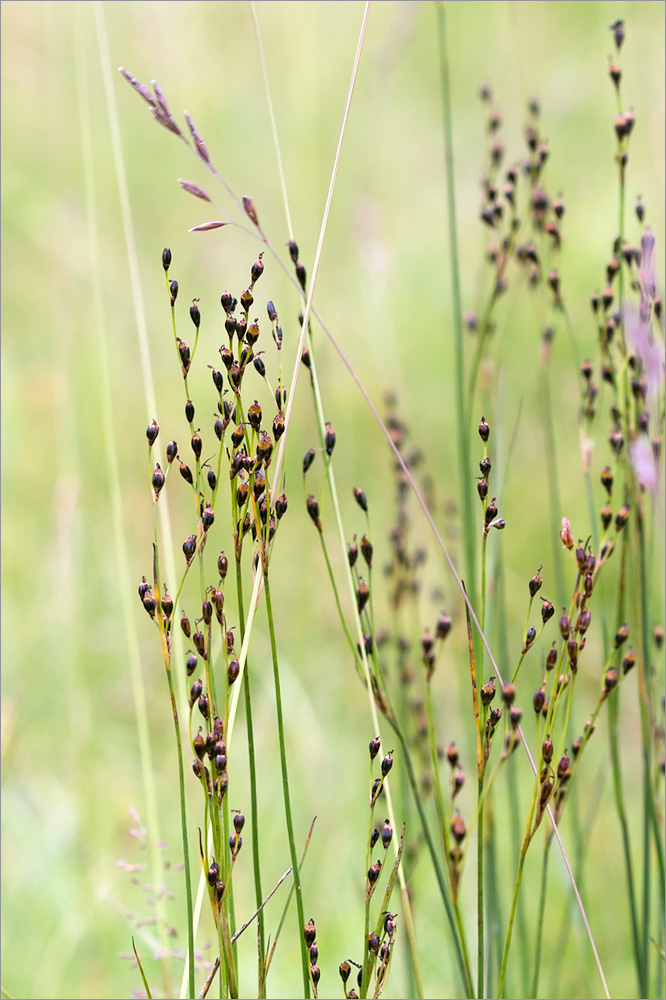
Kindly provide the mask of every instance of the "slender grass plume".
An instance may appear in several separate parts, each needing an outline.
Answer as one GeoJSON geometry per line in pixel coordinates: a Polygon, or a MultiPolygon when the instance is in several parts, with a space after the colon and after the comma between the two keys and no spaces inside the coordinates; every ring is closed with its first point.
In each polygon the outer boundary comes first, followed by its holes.
{"type": "MultiPolygon", "coordinates": [[[[537,99],[529,101],[521,140],[507,132],[490,84],[479,85],[487,139],[477,226],[485,247],[477,302],[463,303],[454,163],[455,107],[450,88],[447,8],[438,2],[431,11],[439,45],[445,163],[441,189],[448,211],[453,314],[443,335],[454,364],[453,420],[457,436],[445,443],[460,472],[456,483],[439,478],[429,430],[389,384],[382,405],[373,402],[314,293],[326,228],[367,21],[366,6],[316,257],[305,261],[294,231],[266,75],[288,232],[264,230],[258,205],[227,182],[236,150],[214,135],[204,138],[191,114],[174,115],[163,89],[119,70],[159,125],[186,146],[208,179],[178,181],[192,200],[192,228],[213,256],[218,238],[257,251],[247,262],[245,287],[208,293],[177,281],[179,261],[165,247],[148,281],[164,280],[164,311],[171,323],[172,378],[182,383],[182,408],[146,428],[146,488],[152,495],[153,523],[138,594],[163,665],[174,733],[182,843],[185,946],[180,968],[162,951],[165,996],[182,975],[181,996],[284,995],[275,960],[292,996],[562,996],[575,980],[579,996],[617,995],[614,964],[592,883],[612,883],[614,919],[630,948],[635,997],[661,996],[664,988],[663,583],[658,577],[663,502],[664,340],[655,237],[641,198],[632,206],[631,136],[638,127],[622,71],[625,22],[610,25],[614,53],[607,72],[616,105],[614,129],[617,188],[613,241],[595,248],[598,289],[590,289],[589,332],[579,331],[565,278],[569,205],[550,166],[554,136],[537,99]],[[282,547],[283,523],[293,518],[307,527],[310,607],[302,609],[306,621],[336,621],[345,647],[345,683],[367,706],[367,756],[354,762],[366,783],[366,800],[349,803],[360,835],[354,857],[337,856],[335,831],[303,816],[289,748],[289,708],[277,594],[288,585],[294,554],[282,547]],[[316,363],[325,350],[339,353],[386,444],[386,485],[352,480],[335,427],[339,408],[322,387],[316,363]],[[509,427],[503,402],[503,303],[510,295],[512,312],[529,310],[539,328],[540,360],[524,368],[541,406],[509,427]],[[319,837],[350,901],[341,942],[308,855],[319,837]],[[575,397],[579,448],[565,462],[582,502],[564,510],[558,409],[575,397]],[[269,727],[277,745],[283,814],[266,819],[261,800],[264,736],[269,727]],[[611,854],[587,838],[602,798],[620,850],[611,854]],[[175,576],[166,572],[164,496],[179,510],[175,576]],[[517,573],[516,545],[536,509],[529,574],[517,573]],[[525,420],[546,444],[537,464],[516,443],[525,420]],[[298,435],[310,435],[298,482],[284,475],[298,435]],[[565,338],[574,363],[554,372],[554,345],[565,338]],[[307,427],[296,428],[295,393],[310,397],[307,427]],[[257,713],[256,693],[271,683],[274,714],[257,713]],[[278,303],[271,284],[287,275],[292,291],[278,303]],[[267,876],[269,851],[280,858],[280,880],[267,876]],[[213,958],[204,964],[200,944],[211,929],[213,958]],[[574,946],[581,957],[577,973],[562,965],[574,946]]],[[[145,995],[156,995],[157,967],[133,945],[145,995]]],[[[308,672],[315,712],[327,711],[308,672]]]]}

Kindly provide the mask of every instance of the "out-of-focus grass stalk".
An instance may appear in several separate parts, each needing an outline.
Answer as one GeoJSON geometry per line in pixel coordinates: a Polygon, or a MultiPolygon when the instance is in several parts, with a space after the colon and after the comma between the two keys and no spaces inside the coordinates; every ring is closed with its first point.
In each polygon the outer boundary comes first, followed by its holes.
{"type": "Polygon", "coordinates": [[[476,543],[473,518],[474,500],[470,474],[471,467],[470,460],[469,431],[465,393],[462,308],[461,301],[455,193],[452,121],[446,29],[446,5],[444,0],[438,0],[436,6],[438,19],[440,72],[441,76],[445,149],[447,205],[454,333],[457,428],[462,526],[467,591],[473,604],[476,597],[476,543]]]}
{"type": "Polygon", "coordinates": [[[310,998],[309,958],[308,951],[303,932],[305,926],[302,891],[300,880],[299,862],[296,847],[292,815],[284,732],[279,666],[273,612],[270,591],[268,568],[264,569],[264,589],[269,631],[274,678],[278,734],[285,814],[296,898],[298,925],[298,936],[301,952],[304,998],[310,998]]]}
{"type": "MultiPolygon", "coordinates": [[[[124,531],[117,442],[114,433],[114,415],[109,375],[101,276],[102,272],[97,235],[98,228],[87,78],[84,62],[84,48],[79,26],[77,41],[77,81],[91,269],[91,279],[100,364],[99,368],[101,387],[101,421],[110,486],[115,551],[122,598],[122,612],[127,648],[149,832],[149,852],[153,882],[157,887],[163,883],[164,870],[159,846],[160,838],[157,801],[145,691],[142,677],[136,621],[130,599],[133,588],[130,576],[127,544],[124,531]]],[[[158,931],[162,953],[163,986],[168,995],[172,989],[172,978],[162,894],[156,893],[158,931]]]]}
{"type": "MultiPolygon", "coordinates": [[[[101,0],[95,0],[94,11],[107,105],[116,173],[127,249],[144,382],[144,390],[149,414],[156,415],[157,411],[151,365],[136,246],[134,237],[121,139],[111,73],[108,41],[101,0]]],[[[189,861],[184,804],[183,778],[181,772],[181,813],[183,821],[183,842],[186,883],[188,925],[188,953],[186,959],[189,995],[194,997],[194,936],[191,889],[189,874],[189,861]]],[[[167,570],[171,579],[177,579],[173,557],[173,542],[165,496],[162,507],[162,525],[165,537],[167,570]]],[[[178,725],[177,701],[170,670],[167,670],[175,724],[178,725]]],[[[177,742],[179,757],[179,771],[182,772],[182,757],[180,733],[177,729],[177,742]]],[[[185,681],[181,677],[179,700],[185,704],[185,681]]],[[[159,602],[159,592],[156,596],[159,602]]]]}

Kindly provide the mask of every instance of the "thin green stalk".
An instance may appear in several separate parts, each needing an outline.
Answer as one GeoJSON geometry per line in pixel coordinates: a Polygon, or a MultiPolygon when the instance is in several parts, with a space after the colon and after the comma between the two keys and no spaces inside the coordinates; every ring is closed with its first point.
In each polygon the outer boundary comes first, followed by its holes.
{"type": "Polygon", "coordinates": [[[539,979],[541,968],[541,960],[544,920],[547,891],[548,865],[550,854],[551,837],[545,836],[542,864],[542,872],[539,901],[534,960],[534,970],[530,996],[536,1000],[538,993],[539,979]]]}
{"type": "Polygon", "coordinates": [[[457,430],[463,537],[467,589],[473,604],[476,596],[476,541],[473,516],[474,500],[470,472],[469,426],[466,418],[462,312],[456,215],[452,121],[446,30],[446,8],[443,0],[438,0],[437,5],[445,151],[449,243],[454,330],[456,409],[458,420],[457,430]]]}
{"type": "Polygon", "coordinates": [[[505,978],[512,933],[524,865],[527,853],[532,836],[532,823],[538,792],[538,783],[534,791],[520,854],[507,930],[498,986],[497,995],[498,1000],[502,1000],[505,978]]]}
{"type": "MultiPolygon", "coordinates": [[[[128,548],[123,525],[123,510],[117,444],[114,432],[113,406],[109,375],[106,328],[103,304],[97,216],[87,79],[83,58],[83,41],[79,35],[77,47],[77,66],[80,102],[79,107],[90,255],[92,288],[100,362],[99,366],[101,386],[101,422],[109,480],[115,551],[122,603],[122,613],[128,648],[128,657],[148,824],[151,868],[154,884],[159,885],[163,880],[163,863],[160,848],[159,819],[145,689],[141,669],[139,643],[134,612],[129,602],[133,587],[129,571],[128,548]]],[[[172,978],[162,900],[158,897],[157,906],[162,917],[157,921],[162,951],[163,980],[166,993],[172,992],[172,978]]]]}
{"type": "Polygon", "coordinates": [[[181,827],[186,888],[187,923],[188,937],[188,996],[193,999],[195,995],[194,968],[194,933],[192,892],[187,824],[183,758],[181,738],[177,706],[174,689],[171,669],[167,665],[167,673],[177,747],[180,799],[181,827]]]}
{"type": "Polygon", "coordinates": [[[292,818],[283,719],[278,657],[268,572],[264,571],[264,588],[273,666],[280,759],[282,775],[283,797],[296,899],[298,923],[298,938],[300,943],[303,979],[303,989],[306,1000],[310,997],[309,955],[303,932],[305,925],[301,885],[292,818]]]}
{"type": "MultiPolygon", "coordinates": [[[[243,682],[245,693],[245,704],[250,784],[252,850],[256,905],[259,910],[258,917],[258,948],[259,954],[258,977],[258,994],[259,1000],[264,996],[265,984],[264,966],[265,956],[265,921],[262,904],[263,896],[262,892],[259,847],[259,829],[255,749],[250,686],[250,675],[249,666],[246,660],[243,682]]],[[[236,559],[236,586],[241,643],[245,635],[245,620],[241,563],[236,559]]]]}

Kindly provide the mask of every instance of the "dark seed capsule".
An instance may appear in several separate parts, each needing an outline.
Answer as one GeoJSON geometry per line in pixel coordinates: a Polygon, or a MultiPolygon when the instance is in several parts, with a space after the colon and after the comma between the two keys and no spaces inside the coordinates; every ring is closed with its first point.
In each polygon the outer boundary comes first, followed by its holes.
{"type": "Polygon", "coordinates": [[[491,460],[487,457],[485,457],[480,461],[479,466],[482,476],[487,480],[489,476],[491,469],[491,460]]]}
{"type": "Polygon", "coordinates": [[[334,428],[329,424],[327,424],[325,434],[325,450],[328,457],[330,457],[334,449],[336,441],[336,434],[334,428]]]}
{"type": "Polygon", "coordinates": [[[529,592],[531,597],[534,597],[540,589],[542,585],[542,578],[540,574],[540,568],[531,579],[529,582],[529,592]]]}
{"type": "Polygon", "coordinates": [[[371,851],[375,847],[380,837],[380,833],[379,829],[375,827],[372,831],[370,837],[370,845],[371,851]]]}
{"type": "Polygon", "coordinates": [[[159,426],[156,420],[153,419],[149,425],[146,431],[146,435],[150,448],[153,445],[158,436],[159,432],[159,426]]]}
{"type": "Polygon", "coordinates": [[[319,977],[319,969],[316,968],[316,964],[318,957],[318,947],[316,942],[311,946],[310,951],[311,972],[314,981],[314,974],[316,969],[317,975],[317,982],[319,977]]]}
{"type": "Polygon", "coordinates": [[[353,568],[356,564],[358,556],[358,546],[355,544],[350,544],[348,548],[348,560],[350,568],[353,568]]]}
{"type": "Polygon", "coordinates": [[[279,521],[283,517],[287,510],[288,502],[286,494],[283,492],[276,498],[275,505],[275,513],[279,521]]]}
{"type": "Polygon", "coordinates": [[[376,737],[370,741],[369,746],[369,751],[371,760],[375,758],[379,751],[381,743],[380,738],[376,737]]]}
{"type": "Polygon", "coordinates": [[[196,537],[193,535],[188,535],[182,546],[183,552],[189,564],[192,559],[196,551],[196,537]]]}
{"type": "Polygon", "coordinates": [[[187,464],[181,461],[180,464],[180,473],[184,480],[191,485],[193,485],[194,480],[190,469],[187,464]]]}
{"type": "Polygon", "coordinates": [[[219,878],[219,866],[214,860],[210,866],[207,873],[207,881],[211,887],[215,886],[219,878]]]}
{"type": "Polygon", "coordinates": [[[184,611],[181,618],[181,628],[186,637],[189,638],[191,637],[191,627],[190,622],[184,611]]]}
{"type": "Polygon", "coordinates": [[[202,449],[202,440],[199,434],[195,432],[192,437],[191,442],[191,446],[196,459],[199,460],[201,455],[202,449]]]}
{"type": "Polygon", "coordinates": [[[190,676],[193,674],[197,666],[198,660],[197,656],[191,651],[187,658],[186,663],[187,675],[190,676]]]}
{"type": "Polygon", "coordinates": [[[266,373],[265,365],[262,358],[258,356],[253,358],[253,362],[255,369],[259,374],[260,376],[265,377],[266,373]]]}
{"type": "Polygon", "coordinates": [[[302,465],[304,474],[308,471],[311,466],[313,462],[315,457],[315,453],[314,449],[309,449],[304,456],[302,465]]]}
{"type": "Polygon", "coordinates": [[[477,490],[479,497],[481,501],[485,500],[488,494],[488,484],[485,478],[480,478],[477,483],[477,490]]]}
{"type": "Polygon", "coordinates": [[[142,602],[145,609],[152,619],[155,614],[157,603],[152,591],[148,588],[145,592],[142,598],[142,602]]]}
{"type": "Polygon", "coordinates": [[[545,692],[543,689],[539,689],[534,695],[533,700],[533,704],[534,710],[537,715],[541,712],[544,706],[545,700],[545,692]]]}
{"type": "Polygon", "coordinates": [[[306,284],[306,270],[304,266],[298,261],[295,268],[297,278],[302,288],[305,292],[306,284]]]}
{"type": "Polygon", "coordinates": [[[461,844],[466,835],[466,825],[462,817],[458,815],[455,815],[451,823],[451,831],[456,843],[461,844]]]}
{"type": "Polygon", "coordinates": [[[382,777],[386,777],[390,771],[393,765],[393,758],[391,753],[388,753],[383,759],[381,763],[381,769],[382,777]]]}
{"type": "Polygon", "coordinates": [[[304,936],[306,944],[309,948],[314,944],[316,937],[316,930],[314,920],[311,918],[306,924],[304,928],[304,936]]]}
{"type": "Polygon", "coordinates": [[[357,608],[360,613],[368,602],[370,594],[369,587],[362,579],[359,583],[356,593],[357,599],[357,608]]]}
{"type": "Polygon", "coordinates": [[[497,516],[498,512],[498,508],[496,502],[496,498],[493,497],[491,501],[487,505],[484,517],[486,525],[490,525],[490,524],[497,516]]]}
{"type": "Polygon", "coordinates": [[[185,414],[187,422],[191,424],[194,419],[195,413],[195,409],[192,400],[188,399],[185,405],[185,414]]]}
{"type": "Polygon", "coordinates": [[[262,412],[261,407],[256,399],[248,408],[247,413],[247,418],[250,425],[255,431],[259,430],[261,424],[262,412]]]}
{"type": "Polygon", "coordinates": [[[242,812],[237,812],[234,816],[233,820],[234,828],[237,834],[240,834],[244,827],[245,823],[245,818],[242,812]]]}
{"type": "Polygon", "coordinates": [[[164,485],[165,479],[165,475],[161,468],[161,466],[157,463],[152,475],[152,485],[157,499],[164,485]]]}
{"type": "Polygon", "coordinates": [[[390,824],[388,819],[386,819],[381,833],[382,842],[384,849],[388,849],[392,839],[393,835],[393,830],[390,824]]]}
{"type": "Polygon", "coordinates": [[[313,494],[308,495],[306,503],[308,512],[313,522],[321,531],[321,523],[319,517],[319,505],[313,494]]]}
{"type": "Polygon", "coordinates": [[[260,278],[263,273],[264,269],[264,264],[261,257],[252,265],[251,274],[253,282],[256,282],[260,278]]]}
{"type": "MultiPolygon", "coordinates": [[[[321,973],[319,967],[313,963],[310,968],[310,973],[312,980],[314,986],[316,987],[319,982],[321,973]]],[[[315,945],[310,951],[317,950],[315,945]]]]}
{"type": "Polygon", "coordinates": [[[198,707],[200,712],[204,718],[208,718],[209,712],[209,704],[207,696],[202,694],[198,700],[198,707]]]}
{"type": "Polygon", "coordinates": [[[339,965],[339,969],[340,977],[345,985],[351,973],[351,966],[348,961],[344,961],[339,965]]]}
{"type": "Polygon", "coordinates": [[[502,689],[502,695],[504,703],[509,707],[512,705],[515,699],[516,691],[515,686],[511,683],[505,683],[502,689]]]}
{"type": "Polygon", "coordinates": [[[368,880],[370,885],[374,885],[377,881],[381,872],[382,864],[380,860],[378,860],[369,868],[368,873],[368,880]]]}
{"type": "Polygon", "coordinates": [[[162,265],[165,271],[169,271],[168,270],[171,264],[172,256],[170,248],[164,248],[162,255],[162,265]]]}
{"type": "Polygon", "coordinates": [[[169,464],[171,464],[176,457],[178,449],[176,441],[170,441],[167,446],[166,453],[169,464]]]}
{"type": "Polygon", "coordinates": [[[484,706],[490,705],[495,696],[496,690],[494,680],[496,679],[492,678],[481,687],[481,699],[484,706]]]}
{"type": "Polygon", "coordinates": [[[479,435],[484,443],[488,442],[490,431],[489,426],[484,417],[482,417],[478,429],[479,435]]]}
{"type": "Polygon", "coordinates": [[[200,325],[201,315],[197,303],[200,300],[194,299],[190,308],[190,316],[194,326],[198,329],[200,325]]]}
{"type": "Polygon", "coordinates": [[[361,551],[368,568],[372,568],[373,547],[366,535],[363,535],[360,545],[361,551]]]}
{"type": "Polygon", "coordinates": [[[541,612],[542,620],[544,624],[554,615],[555,611],[553,604],[545,599],[542,599],[543,601],[541,612]]]}
{"type": "Polygon", "coordinates": [[[357,487],[353,489],[353,494],[356,501],[363,511],[367,512],[368,508],[367,499],[366,495],[362,489],[357,487]]]}
{"type": "Polygon", "coordinates": [[[209,469],[207,475],[207,479],[210,489],[214,492],[216,488],[217,481],[215,472],[211,469],[209,469]]]}
{"type": "Polygon", "coordinates": [[[228,560],[225,554],[221,552],[218,558],[217,564],[218,568],[218,572],[222,580],[226,577],[228,569],[228,560]]]}
{"type": "Polygon", "coordinates": [[[240,665],[237,660],[233,660],[229,663],[227,671],[228,675],[228,680],[230,685],[235,682],[239,675],[240,669],[240,665]]]}
{"type": "Polygon", "coordinates": [[[190,689],[190,707],[193,707],[194,704],[198,699],[202,693],[203,689],[203,685],[201,680],[197,679],[192,685],[190,689]]]}
{"type": "Polygon", "coordinates": [[[554,750],[553,743],[548,735],[542,744],[542,754],[545,765],[551,762],[553,756],[554,750]]]}
{"type": "Polygon", "coordinates": [[[636,656],[635,652],[630,648],[625,655],[622,661],[622,665],[623,675],[626,675],[635,665],[636,660],[636,656]]]}
{"type": "Polygon", "coordinates": [[[177,280],[172,280],[169,284],[170,295],[171,299],[171,306],[173,307],[177,298],[179,286],[177,280]]]}
{"type": "Polygon", "coordinates": [[[287,400],[287,391],[283,386],[279,386],[275,391],[275,400],[279,411],[283,410],[287,400]]]}

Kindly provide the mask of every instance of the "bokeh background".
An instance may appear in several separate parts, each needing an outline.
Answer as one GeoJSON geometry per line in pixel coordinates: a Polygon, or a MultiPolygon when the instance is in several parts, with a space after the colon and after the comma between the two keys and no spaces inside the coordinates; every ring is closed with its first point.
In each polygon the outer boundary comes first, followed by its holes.
{"type": "MultiPolygon", "coordinates": [[[[132,932],[153,976],[154,931],[140,919],[150,915],[152,890],[117,864],[145,862],[141,840],[129,832],[146,821],[131,669],[135,649],[144,682],[164,855],[177,864],[179,836],[175,758],[165,681],[155,636],[135,596],[141,574],[150,575],[152,525],[144,431],[156,415],[167,439],[185,431],[161,261],[162,247],[171,246],[184,327],[188,302],[197,295],[204,318],[199,358],[214,364],[222,341],[219,294],[244,289],[258,244],[232,228],[197,235],[187,229],[220,213],[179,190],[179,176],[200,184],[234,208],[184,146],[153,122],[148,109],[115,70],[122,64],[144,82],[159,81],[176,116],[186,107],[196,119],[216,164],[236,193],[252,196],[264,230],[278,247],[288,239],[250,3],[237,2],[3,2],[2,7],[2,752],[2,986],[14,997],[128,997],[141,983],[127,956],[132,932]],[[133,292],[104,76],[110,65],[142,299],[133,292]],[[137,333],[144,316],[158,411],[147,403],[137,333]],[[122,540],[115,529],[111,445],[120,467],[122,540]],[[134,637],[122,613],[129,588],[134,637]],[[112,404],[110,419],[103,408],[108,385],[112,404]]],[[[372,8],[317,287],[316,303],[378,405],[393,390],[438,486],[437,516],[456,549],[453,351],[436,19],[433,3],[376,2],[372,8]]],[[[458,2],[447,5],[463,307],[479,308],[487,235],[478,219],[487,142],[479,88],[491,85],[510,163],[525,155],[522,134],[528,100],[538,97],[550,154],[544,182],[567,203],[560,270],[582,357],[596,351],[588,296],[601,286],[617,224],[613,89],[607,76],[612,21],[624,16],[623,94],[637,116],[628,172],[628,236],[639,239],[632,203],[641,194],[656,236],[660,277],[664,256],[664,4],[640,2],[458,2]]],[[[304,874],[306,911],[317,920],[325,996],[338,994],[337,965],[360,941],[370,716],[341,634],[315,534],[301,506],[300,459],[316,439],[305,381],[296,401],[286,467],[291,506],[276,553],[275,590],[297,825],[303,837],[314,814],[319,819],[304,874]]],[[[364,4],[257,2],[296,238],[309,271],[313,260],[364,4]]],[[[490,355],[502,373],[497,415],[506,443],[517,428],[502,506],[512,535],[506,568],[515,635],[522,633],[525,584],[540,562],[552,574],[545,461],[558,461],[564,509],[585,518],[576,418],[577,386],[570,344],[558,330],[552,364],[558,454],[547,456],[537,418],[540,317],[511,288],[501,305],[490,355]]],[[[376,556],[381,566],[393,510],[389,452],[352,382],[324,337],[317,333],[325,411],[337,430],[336,467],[349,534],[364,531],[350,488],[361,485],[370,498],[376,556]]],[[[583,883],[593,926],[615,995],[632,995],[634,984],[616,828],[603,736],[586,777],[598,792],[590,835],[609,878],[583,883]]],[[[254,648],[267,885],[287,867],[265,620],[260,614],[254,648]]],[[[442,740],[456,739],[473,766],[473,735],[457,718],[466,693],[464,652],[436,678],[442,740]]],[[[456,980],[439,913],[418,923],[429,997],[456,980]]],[[[573,932],[556,988],[562,996],[597,996],[585,938],[572,908],[573,932]]],[[[269,259],[256,297],[279,305],[289,371],[298,334],[296,296],[281,272],[269,259]]],[[[460,603],[441,556],[432,555],[423,600],[424,622],[448,605],[461,631],[460,603]]],[[[291,996],[299,968],[286,938],[268,989],[276,996],[291,996]]],[[[180,873],[170,871],[168,912],[182,942],[184,896],[180,873]]],[[[625,765],[638,768],[635,704],[628,699],[625,765]]],[[[562,868],[555,868],[552,888],[560,911],[571,905],[562,868]]],[[[415,877],[415,890],[427,902],[430,877],[425,857],[415,877]]],[[[406,979],[397,961],[386,995],[404,996],[406,979]]],[[[190,531],[173,489],[175,539],[190,531]]],[[[212,400],[204,365],[194,391],[212,400]]],[[[512,885],[515,862],[507,853],[503,878],[512,885]]],[[[239,912],[252,897],[239,888],[239,912]]],[[[424,521],[415,530],[431,545],[424,521]]]]}

